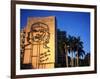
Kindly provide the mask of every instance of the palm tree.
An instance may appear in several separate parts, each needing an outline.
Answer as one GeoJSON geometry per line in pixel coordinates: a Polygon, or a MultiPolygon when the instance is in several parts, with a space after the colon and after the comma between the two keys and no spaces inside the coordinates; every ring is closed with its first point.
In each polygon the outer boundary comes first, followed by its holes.
{"type": "Polygon", "coordinates": [[[69,43],[68,38],[66,38],[66,39],[63,43],[66,56],[66,67],[68,67],[68,55],[69,43]]]}
{"type": "Polygon", "coordinates": [[[83,49],[83,43],[80,38],[81,37],[70,36],[69,34],[68,40],[69,46],[69,50],[68,48],[69,52],[70,54],[71,52],[71,65],[73,68],[74,64],[74,57],[73,56],[75,55],[75,51],[77,53],[76,56],[76,65],[79,66],[79,57],[83,55],[84,53],[85,55],[85,51],[83,49]]]}
{"type": "MultiPolygon", "coordinates": [[[[68,62],[68,53],[71,54],[70,58],[71,58],[71,62],[70,62],[70,65],[73,67],[76,64],[76,66],[79,66],[79,57],[84,55],[85,53],[83,49],[83,42],[81,41],[80,37],[75,37],[75,36],[72,36],[70,35],[67,38],[66,36],[60,36],[60,38],[56,38],[59,39],[57,43],[59,44],[57,46],[58,46],[57,48],[58,48],[58,51],[60,54],[64,54],[65,53],[65,57],[66,57],[66,67],[68,67],[69,66],[69,62],[68,62]],[[74,57],[76,52],[76,56],[74,60],[74,57]],[[74,61],[75,60],[75,61],[74,61]]],[[[60,35],[60,31],[58,30],[58,35],[60,35]]],[[[60,60],[62,62],[64,58],[62,57],[62,59],[60,60]]],[[[61,34],[62,35],[62,34],[61,34]]],[[[61,63],[60,63],[61,64],[61,63]]]]}
{"type": "Polygon", "coordinates": [[[79,57],[82,56],[82,58],[84,54],[85,56],[85,50],[84,52],[83,48],[80,47],[78,50],[77,63],[78,61],[77,66],[79,66],[80,65],[79,61],[79,57]]]}
{"type": "Polygon", "coordinates": [[[74,64],[73,56],[74,54],[74,36],[70,36],[69,34],[68,39],[69,45],[69,49],[68,50],[70,54],[71,52],[71,65],[73,68],[74,64]]]}
{"type": "Polygon", "coordinates": [[[84,50],[83,49],[83,43],[80,39],[80,37],[75,37],[74,40],[75,40],[74,51],[76,51],[77,55],[76,53],[76,58],[77,62],[76,63],[78,67],[79,65],[79,57],[83,55],[84,54],[85,54],[84,50]]]}

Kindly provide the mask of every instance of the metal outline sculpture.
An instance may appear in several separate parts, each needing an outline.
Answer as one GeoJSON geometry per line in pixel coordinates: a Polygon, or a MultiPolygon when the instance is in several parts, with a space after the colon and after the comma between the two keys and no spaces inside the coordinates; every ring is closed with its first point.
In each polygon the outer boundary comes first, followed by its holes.
{"type": "Polygon", "coordinates": [[[32,42],[40,42],[43,41],[44,48],[49,48],[47,45],[49,42],[50,37],[49,28],[47,24],[41,22],[37,22],[31,25],[30,33],[29,31],[28,34],[27,40],[29,44],[32,44],[32,42]],[[37,36],[34,38],[34,37],[31,38],[30,36],[33,32],[37,32],[37,30],[34,29],[39,27],[43,29],[38,31],[42,32],[43,32],[42,37],[41,35],[37,36]],[[36,41],[35,40],[35,39],[36,37],[40,40],[36,41]],[[42,23],[43,26],[41,26],[42,23]],[[44,26],[46,27],[43,27],[44,26]],[[40,37],[41,37],[41,38],[40,39],[40,37]]]}
{"type": "MultiPolygon", "coordinates": [[[[33,45],[37,45],[38,46],[37,50],[38,48],[37,57],[38,57],[36,61],[37,63],[36,64],[38,69],[40,64],[45,65],[43,66],[45,69],[46,64],[43,64],[45,60],[46,62],[49,58],[48,57],[50,54],[50,47],[46,45],[49,43],[50,35],[49,28],[47,24],[40,22],[35,22],[37,23],[33,23],[30,28],[30,31],[26,33],[29,35],[26,37],[28,43],[29,44],[25,45],[25,47],[32,44],[32,46],[33,48],[33,45]],[[43,48],[46,49],[48,50],[46,51],[45,51],[42,53],[40,53],[40,45],[42,45],[43,43],[43,48]]],[[[31,62],[32,64],[32,59],[33,55],[31,57],[31,62]]]]}

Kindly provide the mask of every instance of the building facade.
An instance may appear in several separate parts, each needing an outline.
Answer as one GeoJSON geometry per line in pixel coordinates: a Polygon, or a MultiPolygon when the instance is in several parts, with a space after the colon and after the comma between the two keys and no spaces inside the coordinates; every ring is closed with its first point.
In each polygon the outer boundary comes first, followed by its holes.
{"type": "Polygon", "coordinates": [[[50,16],[48,17],[29,17],[27,21],[27,25],[22,29],[21,30],[20,35],[21,33],[20,37],[21,35],[20,39],[21,43],[20,41],[21,53],[21,68],[24,69],[28,68],[35,69],[39,69],[54,68],[55,64],[55,18],[54,16],[50,16]]]}

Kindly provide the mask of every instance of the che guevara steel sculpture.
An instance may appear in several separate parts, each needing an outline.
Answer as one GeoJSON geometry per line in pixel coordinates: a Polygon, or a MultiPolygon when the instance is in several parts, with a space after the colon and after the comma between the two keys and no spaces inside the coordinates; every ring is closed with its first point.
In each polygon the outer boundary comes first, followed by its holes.
{"type": "Polygon", "coordinates": [[[48,57],[50,54],[50,48],[47,44],[49,43],[50,35],[49,28],[47,24],[41,22],[37,22],[33,24],[32,23],[30,30],[27,34],[27,37],[26,37],[28,44],[24,46],[28,46],[31,45],[31,49],[30,47],[31,51],[31,55],[30,60],[31,58],[32,68],[38,69],[36,68],[45,68],[46,64],[46,61],[50,60],[49,59],[49,57],[48,57]]]}

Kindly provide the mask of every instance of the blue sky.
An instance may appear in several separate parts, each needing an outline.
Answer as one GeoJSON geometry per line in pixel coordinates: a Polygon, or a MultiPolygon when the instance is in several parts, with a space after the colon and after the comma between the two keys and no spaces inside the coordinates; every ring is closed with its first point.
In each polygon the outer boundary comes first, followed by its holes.
{"type": "Polygon", "coordinates": [[[25,25],[26,27],[27,22],[27,18],[30,17],[40,17],[51,16],[55,16],[56,18],[56,22],[57,22],[56,24],[57,28],[61,29],[62,31],[66,31],[68,35],[77,36],[75,37],[80,36],[82,41],[84,42],[83,47],[84,45],[84,49],[86,52],[90,52],[90,13],[88,12],[76,12],[62,11],[56,11],[42,10],[33,10],[25,9],[21,9],[20,14],[21,12],[21,18],[20,16],[21,21],[21,25],[20,25],[22,29],[25,25]]]}

